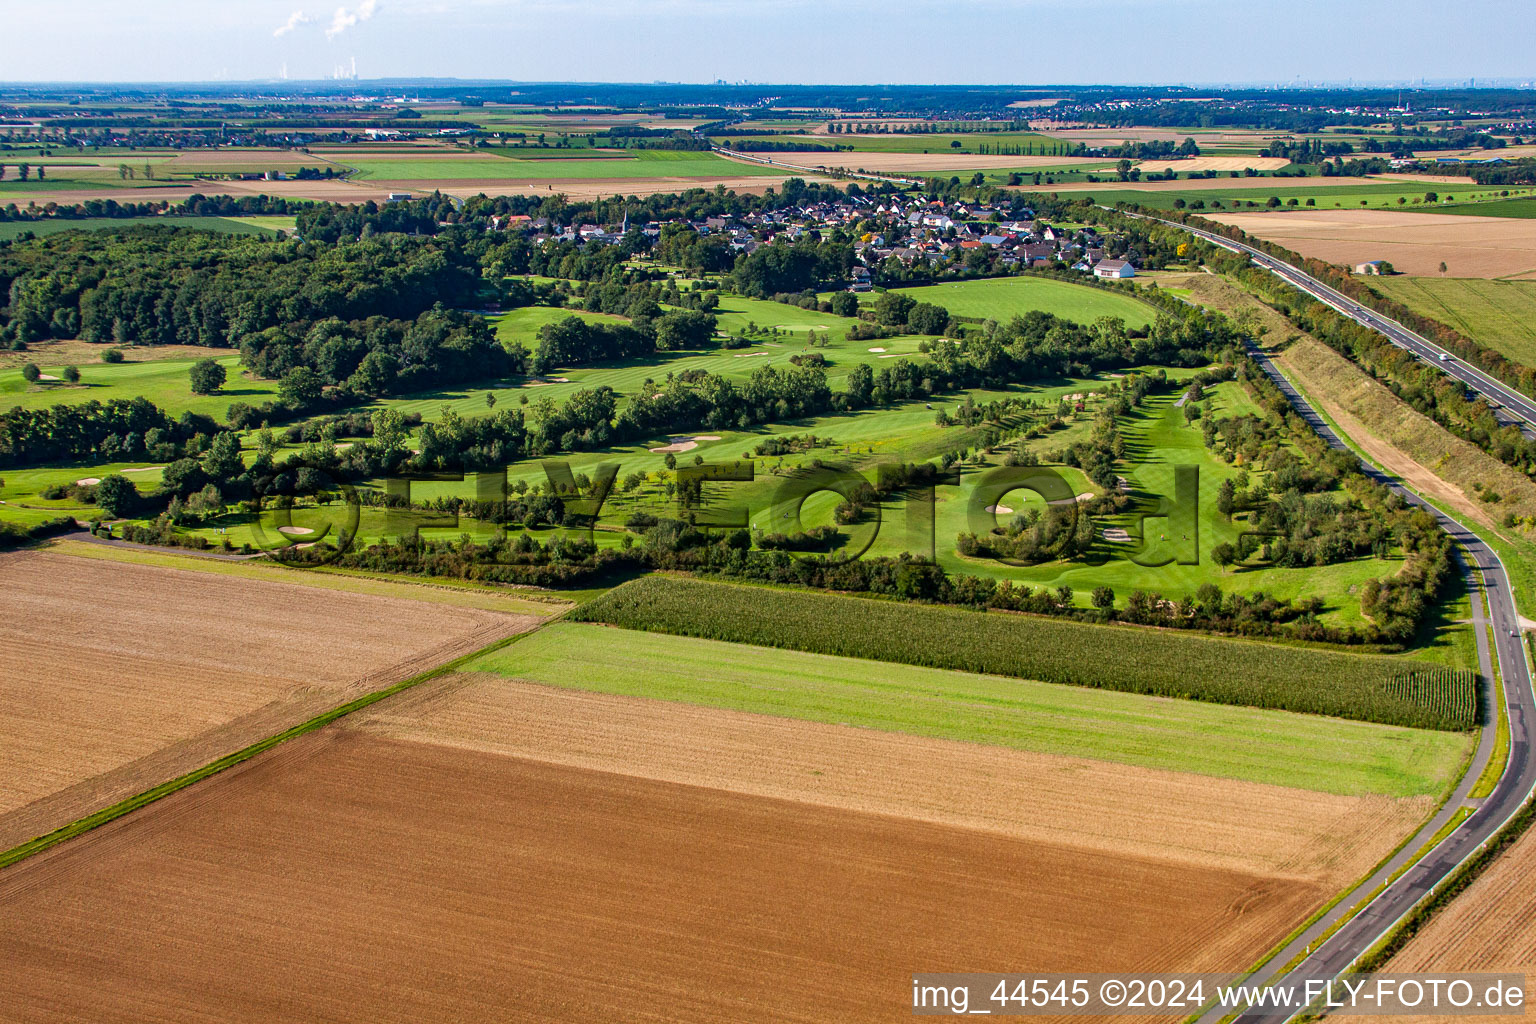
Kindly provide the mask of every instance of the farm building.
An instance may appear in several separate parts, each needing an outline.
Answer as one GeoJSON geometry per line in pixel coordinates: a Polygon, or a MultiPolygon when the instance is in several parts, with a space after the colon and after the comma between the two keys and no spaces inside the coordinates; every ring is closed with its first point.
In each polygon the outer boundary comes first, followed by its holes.
{"type": "Polygon", "coordinates": [[[1099,278],[1114,279],[1128,279],[1135,276],[1135,267],[1127,261],[1115,259],[1103,259],[1094,267],[1094,275],[1099,278]]]}
{"type": "Polygon", "coordinates": [[[1354,269],[1356,274],[1365,275],[1381,275],[1383,272],[1383,261],[1379,260],[1373,260],[1357,264],[1354,269]]]}

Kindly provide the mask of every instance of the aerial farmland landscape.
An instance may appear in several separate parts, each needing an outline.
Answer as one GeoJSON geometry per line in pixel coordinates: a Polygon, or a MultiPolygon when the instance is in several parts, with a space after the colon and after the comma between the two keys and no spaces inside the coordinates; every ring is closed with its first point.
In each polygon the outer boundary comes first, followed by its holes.
{"type": "Polygon", "coordinates": [[[524,5],[507,0],[343,0],[339,7],[66,1],[7,12],[0,69],[0,1023],[849,1022],[979,1014],[1209,1024],[1521,1017],[1536,992],[1536,691],[1536,64],[1536,10],[1509,0],[1439,5],[1300,2],[1070,3],[524,5]]]}

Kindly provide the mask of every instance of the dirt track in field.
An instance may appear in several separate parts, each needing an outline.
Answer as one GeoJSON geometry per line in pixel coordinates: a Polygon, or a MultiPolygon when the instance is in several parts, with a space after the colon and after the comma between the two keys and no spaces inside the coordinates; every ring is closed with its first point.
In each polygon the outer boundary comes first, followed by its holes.
{"type": "Polygon", "coordinates": [[[889,1021],[910,1019],[910,971],[925,970],[1202,970],[1240,968],[1322,897],[1318,888],[1252,873],[1217,870],[919,822],[331,729],[300,738],[101,830],[0,873],[0,1004],[13,1019],[212,1021],[315,1020],[373,1022],[462,1021],[889,1021]]]}
{"type": "MultiPolygon", "coordinates": [[[[1392,972],[1515,972],[1527,974],[1526,1004],[1536,998],[1536,830],[1528,831],[1469,887],[1438,914],[1381,969],[1392,972]]],[[[1394,1016],[1350,1018],[1372,1024],[1423,1024],[1443,1018],[1394,1016]]],[[[1450,1018],[1459,1021],[1508,1021],[1508,1016],[1479,1015],[1450,1018]]]]}
{"type": "Polygon", "coordinates": [[[1416,275],[1436,275],[1441,262],[1447,263],[1449,276],[1492,278],[1517,275],[1536,270],[1536,219],[1368,210],[1316,211],[1254,214],[1206,214],[1211,217],[1305,255],[1348,266],[1376,259],[1388,260],[1398,272],[1416,275]]]}
{"type": "Polygon", "coordinates": [[[343,703],[534,625],[536,618],[163,568],[27,552],[0,556],[0,780],[0,849],[10,848],[343,703]]]}
{"type": "Polygon", "coordinates": [[[1336,796],[1281,787],[659,701],[550,687],[489,674],[468,673],[433,681],[347,721],[347,726],[378,735],[535,759],[564,765],[991,831],[1034,841],[1067,843],[1109,855],[1148,855],[1182,861],[1194,867],[1259,872],[1340,885],[1361,875],[1429,812],[1429,801],[1336,796]]]}

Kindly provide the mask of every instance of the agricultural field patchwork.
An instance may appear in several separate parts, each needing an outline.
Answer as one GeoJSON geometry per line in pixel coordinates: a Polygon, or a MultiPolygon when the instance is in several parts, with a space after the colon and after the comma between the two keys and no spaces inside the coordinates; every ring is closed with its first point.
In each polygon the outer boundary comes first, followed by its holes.
{"type": "MultiPolygon", "coordinates": [[[[1234,969],[1250,960],[1329,892],[1316,879],[1015,838],[1008,835],[489,754],[450,744],[398,741],[331,729],[283,746],[0,877],[0,937],[10,954],[0,994],[21,1016],[67,1011],[99,1021],[127,1020],[121,1009],[153,1001],[164,1021],[243,1020],[284,1012],[301,992],[306,1013],[377,1020],[494,1017],[512,1005],[540,1020],[590,1021],[624,1016],[639,986],[667,1004],[669,1020],[704,1022],[749,1012],[782,1020],[885,1020],[909,1011],[901,978],[914,962],[955,971],[980,963],[1032,963],[1109,970],[1234,969]],[[116,951],[110,963],[88,953],[104,946],[116,951]],[[575,977],[603,977],[605,984],[571,985],[575,977]]],[[[1364,837],[1366,859],[1392,842],[1378,833],[1364,837]]]]}
{"type": "MultiPolygon", "coordinates": [[[[1368,765],[1393,760],[1436,772],[1455,759],[1391,741],[1444,735],[1102,692],[1075,706],[1054,687],[778,652],[778,663],[765,666],[749,647],[558,623],[477,661],[271,751],[143,812],[139,829],[120,821],[0,878],[0,904],[29,929],[0,928],[15,957],[0,990],[12,1006],[47,1003],[110,1020],[98,969],[70,953],[105,937],[120,949],[157,948],[150,965],[112,977],[117,991],[153,993],[168,1020],[186,1019],[215,990],[230,1021],[281,1003],[298,983],[311,1007],[375,1007],[374,1012],[487,1013],[513,996],[549,1021],[617,1014],[644,977],[681,1021],[719,1019],[722,998],[786,1019],[888,1019],[896,1004],[886,976],[906,957],[943,967],[997,960],[1233,970],[1384,854],[1426,811],[1438,782],[1427,777],[1407,788],[1368,765]],[[1300,763],[1282,785],[1140,766],[1130,751],[1227,731],[1241,715],[1249,751],[1300,763]],[[963,743],[858,709],[900,707],[1015,721],[1034,734],[1017,746],[998,735],[963,743]],[[777,703],[750,713],[674,687],[701,672],[777,703]],[[1317,791],[1324,749],[1334,744],[1357,769],[1355,793],[1317,791]],[[231,957],[292,957],[295,940],[306,950],[278,987],[263,973],[224,970],[231,957]],[[785,709],[800,697],[772,679],[808,686],[811,702],[855,698],[820,722],[785,709]],[[298,939],[282,924],[317,899],[339,908],[298,939]],[[912,926],[940,896],[965,912],[964,923],[912,926]],[[620,984],[568,989],[569,971],[599,968],[620,984]],[[378,1001],[401,970],[416,978],[411,994],[378,1001]],[[430,956],[390,938],[404,932],[432,938],[430,956]],[[614,692],[618,678],[638,681],[646,697],[614,692]],[[1080,738],[1050,754],[1054,731],[1080,738]],[[852,944],[864,951],[855,964],[839,954],[852,944]],[[153,864],[154,884],[129,885],[153,864]]],[[[1213,754],[1223,767],[1254,759],[1237,741],[1213,754]]]]}

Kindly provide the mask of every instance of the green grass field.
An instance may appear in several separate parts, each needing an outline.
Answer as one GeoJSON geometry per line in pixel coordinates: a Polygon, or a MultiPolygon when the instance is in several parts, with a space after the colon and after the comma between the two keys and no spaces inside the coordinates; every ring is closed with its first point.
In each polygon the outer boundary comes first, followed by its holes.
{"type": "Polygon", "coordinates": [[[1452,214],[1517,218],[1536,218],[1536,197],[1525,197],[1493,200],[1486,202],[1471,203],[1439,204],[1435,207],[1421,207],[1415,208],[1426,212],[1434,212],[1452,214]]]}
{"type": "MultiPolygon", "coordinates": [[[[1536,281],[1500,281],[1477,279],[1389,276],[1370,279],[1371,286],[1420,314],[1439,321],[1477,342],[1495,350],[1523,365],[1536,366],[1536,296],[1536,281]]],[[[1536,200],[1530,206],[1536,211],[1536,200]]]]}
{"type": "MultiPolygon", "coordinates": [[[[81,366],[82,380],[77,386],[58,383],[27,384],[19,367],[0,370],[0,408],[22,407],[32,409],[93,400],[128,399],[142,396],[176,417],[188,410],[223,420],[229,405],[240,400],[254,405],[277,398],[278,382],[247,377],[241,372],[238,355],[227,355],[217,360],[228,369],[228,382],[223,390],[213,395],[193,395],[190,389],[189,370],[195,360],[170,359],[81,366]]],[[[58,376],[63,367],[38,363],[43,373],[58,376]]]]}
{"type": "Polygon", "coordinates": [[[937,304],[960,316],[991,318],[1001,322],[1030,311],[1041,310],[1084,324],[1090,324],[1101,316],[1121,317],[1130,327],[1144,327],[1155,318],[1157,310],[1131,296],[1093,287],[1035,277],[1012,277],[959,282],[900,289],[904,293],[919,301],[937,304]]]}
{"type": "Polygon", "coordinates": [[[70,230],[119,229],[147,224],[213,231],[231,234],[275,236],[279,230],[293,233],[295,217],[254,217],[250,218],[187,216],[181,217],[110,218],[51,219],[39,221],[22,221],[0,222],[0,240],[14,239],[28,232],[39,237],[70,230]]]}
{"type": "Polygon", "coordinates": [[[464,666],[541,683],[896,732],[1338,793],[1402,796],[1440,793],[1458,766],[1469,742],[1466,736],[1121,693],[1070,688],[1031,681],[571,623],[558,623],[464,666]]]}

